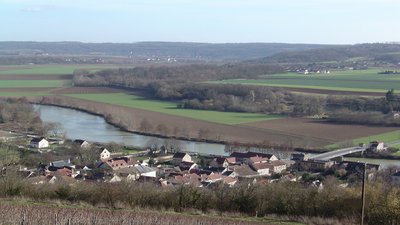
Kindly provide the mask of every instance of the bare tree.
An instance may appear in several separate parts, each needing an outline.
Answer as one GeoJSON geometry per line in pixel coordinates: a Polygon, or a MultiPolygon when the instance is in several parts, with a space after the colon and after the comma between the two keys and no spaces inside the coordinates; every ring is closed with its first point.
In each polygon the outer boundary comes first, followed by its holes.
{"type": "Polygon", "coordinates": [[[210,131],[211,130],[207,129],[200,128],[198,131],[198,138],[201,139],[207,139],[209,137],[210,131]]]}
{"type": "Polygon", "coordinates": [[[139,130],[144,132],[148,132],[152,130],[153,126],[151,124],[147,119],[143,119],[141,123],[140,124],[139,130]]]}
{"type": "Polygon", "coordinates": [[[160,132],[158,133],[162,135],[166,135],[170,132],[169,131],[168,127],[164,124],[159,124],[156,129],[158,130],[156,131],[160,132]]]}

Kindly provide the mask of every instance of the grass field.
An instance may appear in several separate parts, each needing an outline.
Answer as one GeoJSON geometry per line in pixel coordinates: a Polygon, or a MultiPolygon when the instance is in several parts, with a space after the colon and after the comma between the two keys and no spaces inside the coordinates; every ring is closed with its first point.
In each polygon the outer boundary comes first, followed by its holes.
{"type": "Polygon", "coordinates": [[[0,83],[0,88],[27,88],[38,87],[42,88],[53,87],[60,87],[68,85],[72,84],[71,83],[71,81],[59,80],[1,80],[0,83]]]}
{"type": "Polygon", "coordinates": [[[113,68],[117,66],[111,65],[40,65],[36,66],[36,65],[31,66],[27,65],[28,66],[0,66],[0,75],[29,75],[33,74],[38,75],[36,74],[45,75],[55,75],[72,74],[75,69],[87,69],[91,71],[108,68],[113,68]]]}
{"type": "Polygon", "coordinates": [[[312,74],[308,75],[293,73],[269,75],[264,75],[257,79],[248,80],[246,79],[240,79],[217,81],[217,83],[242,84],[259,85],[281,87],[299,88],[328,90],[364,92],[385,92],[390,89],[400,90],[400,82],[395,82],[400,79],[400,75],[387,75],[377,74],[378,72],[386,70],[384,69],[370,69],[368,70],[356,70],[334,71],[329,74],[312,74]]]}
{"type": "MultiPolygon", "coordinates": [[[[353,145],[357,145],[360,143],[368,144],[369,142],[374,141],[382,141],[386,143],[389,143],[395,141],[399,141],[400,139],[400,130],[396,130],[398,131],[394,131],[377,135],[375,135],[364,137],[359,138],[347,141],[346,143],[350,144],[351,142],[353,145]]],[[[332,150],[340,148],[345,143],[336,143],[338,144],[334,144],[326,146],[324,147],[332,150]]],[[[392,146],[395,147],[400,147],[400,146],[392,146]]]]}
{"type": "Polygon", "coordinates": [[[176,107],[176,103],[172,102],[164,101],[153,100],[144,98],[138,96],[121,93],[113,93],[111,94],[73,94],[67,95],[72,97],[99,102],[112,104],[134,108],[152,111],[177,116],[187,117],[216,123],[229,124],[236,124],[268,120],[279,118],[279,116],[268,115],[252,113],[219,112],[215,111],[199,110],[183,109],[179,109],[176,107]]]}
{"type": "Polygon", "coordinates": [[[46,96],[50,94],[49,92],[40,91],[36,92],[2,92],[0,88],[0,96],[3,97],[25,97],[42,96],[46,96]]]}

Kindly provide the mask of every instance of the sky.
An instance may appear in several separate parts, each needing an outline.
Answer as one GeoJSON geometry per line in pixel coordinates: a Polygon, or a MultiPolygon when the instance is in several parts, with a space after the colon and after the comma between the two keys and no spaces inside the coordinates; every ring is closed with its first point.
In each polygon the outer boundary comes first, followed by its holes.
{"type": "Polygon", "coordinates": [[[400,42],[399,24],[400,20],[400,0],[0,0],[0,41],[65,41],[129,43],[143,41],[202,42],[213,43],[277,42],[284,43],[349,44],[379,42],[400,42]]]}

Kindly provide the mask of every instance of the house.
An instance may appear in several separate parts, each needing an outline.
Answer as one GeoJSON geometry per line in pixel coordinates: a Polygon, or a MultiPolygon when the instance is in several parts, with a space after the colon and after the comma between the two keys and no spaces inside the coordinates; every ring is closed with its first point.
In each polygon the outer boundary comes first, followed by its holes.
{"type": "Polygon", "coordinates": [[[230,157],[226,158],[222,157],[216,157],[211,161],[209,165],[210,167],[219,168],[229,168],[227,167],[237,165],[239,164],[236,159],[235,157],[230,157]]]}
{"type": "Polygon", "coordinates": [[[174,176],[169,178],[168,183],[174,185],[189,185],[195,187],[201,187],[202,185],[201,181],[200,183],[201,178],[199,175],[195,174],[184,174],[182,175],[176,175],[174,176]]]}
{"type": "Polygon", "coordinates": [[[82,148],[88,148],[90,147],[90,143],[85,140],[79,139],[77,139],[72,142],[82,148]]]}
{"type": "Polygon", "coordinates": [[[326,169],[330,168],[334,165],[334,161],[330,161],[320,160],[308,159],[310,160],[306,160],[299,162],[299,169],[307,171],[322,171],[326,169]]]}
{"type": "Polygon", "coordinates": [[[191,156],[189,154],[182,152],[178,152],[174,154],[172,160],[172,164],[177,165],[181,164],[181,162],[192,162],[191,156]]]}
{"type": "Polygon", "coordinates": [[[51,162],[49,163],[49,167],[53,167],[54,168],[57,170],[57,169],[66,168],[75,168],[75,165],[72,164],[70,159],[66,159],[68,160],[62,160],[51,162]]]}
{"type": "Polygon", "coordinates": [[[120,180],[124,179],[127,181],[132,181],[137,180],[141,177],[157,178],[156,177],[156,169],[151,168],[151,167],[141,165],[138,165],[134,166],[122,168],[121,168],[115,171],[113,179],[111,179],[110,182],[113,180],[115,182],[122,181],[120,180]]]}
{"type": "Polygon", "coordinates": [[[229,157],[225,159],[224,166],[226,168],[230,166],[238,165],[239,163],[235,157],[229,157]],[[226,166],[225,164],[226,162],[226,166]]]}
{"type": "Polygon", "coordinates": [[[104,162],[102,162],[98,165],[98,169],[99,168],[107,170],[117,170],[123,168],[125,168],[129,166],[126,161],[122,159],[118,159],[114,160],[115,159],[111,159],[104,162]]]}
{"type": "Polygon", "coordinates": [[[233,167],[233,171],[230,176],[236,178],[241,179],[246,178],[250,178],[259,177],[260,175],[260,174],[250,168],[248,165],[243,164],[241,165],[235,166],[233,167]]]}
{"type": "Polygon", "coordinates": [[[43,137],[39,137],[41,138],[33,138],[30,142],[30,147],[33,148],[45,148],[49,147],[49,142],[43,137]]]}
{"type": "Polygon", "coordinates": [[[212,174],[208,175],[208,178],[207,176],[206,182],[210,183],[214,183],[222,180],[223,178],[222,174],[218,173],[210,173],[212,174]]]}
{"type": "Polygon", "coordinates": [[[223,165],[226,159],[223,157],[217,157],[213,159],[209,164],[210,167],[218,168],[222,168],[225,166],[223,165]]]}
{"type": "Polygon", "coordinates": [[[232,177],[228,176],[223,178],[223,183],[229,186],[230,187],[236,186],[235,185],[238,181],[238,180],[232,177]]]}
{"type": "Polygon", "coordinates": [[[156,170],[153,168],[146,166],[141,165],[137,165],[133,167],[139,172],[137,173],[141,176],[139,177],[150,177],[154,178],[158,175],[156,175],[156,170]]]}
{"type": "Polygon", "coordinates": [[[256,172],[262,176],[266,176],[270,175],[270,167],[269,163],[265,162],[261,163],[257,163],[251,164],[251,166],[256,172]]]}
{"type": "Polygon", "coordinates": [[[291,160],[298,162],[308,160],[308,155],[307,155],[303,153],[293,153],[291,156],[291,160]]]}
{"type": "Polygon", "coordinates": [[[372,142],[370,142],[369,148],[370,150],[378,152],[383,151],[387,149],[384,145],[384,142],[374,141],[372,142]]]}
{"type": "Polygon", "coordinates": [[[272,173],[276,173],[274,174],[281,173],[282,173],[282,171],[286,170],[286,163],[280,160],[275,160],[277,161],[272,161],[265,163],[268,168],[269,168],[269,172],[272,173]]]}
{"type": "Polygon", "coordinates": [[[269,159],[268,158],[264,158],[257,155],[257,156],[250,157],[248,160],[248,164],[250,165],[264,163],[268,162],[269,159]]]}
{"type": "Polygon", "coordinates": [[[103,148],[102,152],[100,154],[100,160],[108,160],[110,158],[111,154],[106,148],[103,148]]]}
{"type": "Polygon", "coordinates": [[[392,183],[396,185],[400,185],[400,171],[397,171],[397,172],[391,175],[391,179],[392,183]]]}
{"type": "Polygon", "coordinates": [[[197,174],[200,170],[200,168],[198,164],[194,163],[190,166],[190,167],[188,171],[190,174],[197,174]]]}
{"type": "Polygon", "coordinates": [[[249,151],[250,152],[233,152],[230,156],[230,157],[234,157],[236,158],[238,162],[244,162],[248,161],[249,158],[253,157],[257,157],[257,156],[262,158],[266,158],[267,160],[272,161],[278,160],[278,159],[275,155],[271,154],[261,153],[257,152],[253,152],[249,151]]]}
{"type": "Polygon", "coordinates": [[[67,176],[72,177],[72,173],[73,173],[72,169],[70,169],[65,167],[63,168],[57,169],[57,172],[56,170],[55,174],[59,174],[61,176],[67,176]]]}
{"type": "Polygon", "coordinates": [[[51,178],[49,181],[50,184],[59,184],[70,185],[77,182],[77,180],[76,180],[70,176],[65,175],[56,172],[51,178]]]}

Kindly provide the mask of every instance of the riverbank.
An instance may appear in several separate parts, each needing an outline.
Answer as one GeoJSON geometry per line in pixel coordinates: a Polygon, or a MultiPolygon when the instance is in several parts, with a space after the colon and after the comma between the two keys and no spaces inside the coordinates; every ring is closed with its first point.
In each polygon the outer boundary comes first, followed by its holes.
{"type": "MultiPolygon", "coordinates": [[[[106,104],[85,101],[63,96],[53,97],[33,98],[29,98],[28,101],[33,104],[54,106],[76,110],[104,118],[107,123],[119,128],[122,131],[129,132],[133,134],[143,135],[151,137],[171,139],[203,143],[220,144],[228,146],[249,148],[253,147],[260,148],[270,148],[282,150],[293,150],[292,146],[286,146],[282,144],[275,144],[271,141],[265,140],[261,142],[252,142],[252,138],[248,141],[241,141],[246,138],[234,138],[239,136],[239,132],[244,128],[237,128],[233,126],[212,124],[220,129],[221,125],[227,133],[234,131],[236,133],[234,137],[227,137],[223,134],[215,135],[211,127],[204,129],[200,126],[196,131],[196,124],[189,124],[184,117],[182,120],[181,127],[177,123],[173,128],[162,124],[155,125],[151,116],[147,121],[152,129],[147,128],[147,132],[143,124],[143,119],[141,118],[135,119],[139,116],[128,111],[124,107],[114,106],[110,106],[106,104]],[[192,125],[192,129],[188,129],[188,125],[192,125]],[[142,121],[141,124],[137,121],[142,121]]],[[[166,118],[165,123],[169,122],[168,118],[166,118]]],[[[202,122],[204,124],[209,125],[208,123],[202,122]]]]}

